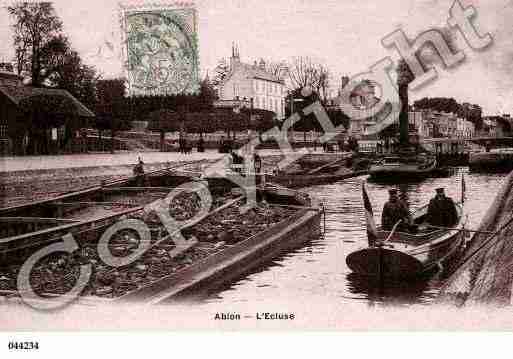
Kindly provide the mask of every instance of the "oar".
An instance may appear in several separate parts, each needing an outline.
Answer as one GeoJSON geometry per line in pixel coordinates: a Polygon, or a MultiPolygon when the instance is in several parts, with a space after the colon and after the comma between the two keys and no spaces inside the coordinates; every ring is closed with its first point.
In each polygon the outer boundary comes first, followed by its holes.
{"type": "Polygon", "coordinates": [[[393,227],[388,236],[381,244],[382,245],[391,239],[391,238],[395,232],[398,226],[402,221],[402,219],[400,219],[393,227]]]}

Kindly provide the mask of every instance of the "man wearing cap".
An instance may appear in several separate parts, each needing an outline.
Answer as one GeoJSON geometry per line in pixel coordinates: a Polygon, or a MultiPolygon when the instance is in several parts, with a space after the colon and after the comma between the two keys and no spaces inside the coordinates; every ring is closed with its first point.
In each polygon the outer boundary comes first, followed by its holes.
{"type": "Polygon", "coordinates": [[[391,231],[394,225],[400,220],[402,220],[401,224],[397,228],[398,231],[407,231],[409,226],[411,222],[410,214],[407,207],[405,203],[398,198],[397,191],[396,189],[392,189],[388,191],[390,196],[388,202],[386,202],[383,208],[382,217],[382,229],[386,231],[391,231]]]}
{"type": "Polygon", "coordinates": [[[449,227],[455,225],[458,219],[457,211],[454,202],[450,197],[446,197],[444,192],[444,188],[436,188],[436,195],[430,202],[428,208],[427,217],[428,223],[434,226],[449,227]]]}

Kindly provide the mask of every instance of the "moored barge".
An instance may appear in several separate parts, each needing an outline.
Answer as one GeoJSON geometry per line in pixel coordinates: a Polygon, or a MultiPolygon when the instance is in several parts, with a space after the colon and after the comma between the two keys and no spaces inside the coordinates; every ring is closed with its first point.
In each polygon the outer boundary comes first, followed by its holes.
{"type": "Polygon", "coordinates": [[[109,182],[102,185],[23,205],[0,209],[0,221],[3,225],[0,241],[0,296],[16,298],[20,296],[16,283],[22,265],[40,251],[62,242],[65,235],[72,234],[77,248],[67,253],[60,251],[40,258],[30,271],[30,280],[38,297],[45,298],[57,297],[68,293],[80,276],[80,266],[90,266],[92,273],[80,296],[94,303],[124,299],[155,303],[188,292],[195,292],[206,283],[224,285],[289,248],[299,246],[320,234],[321,207],[315,205],[307,195],[277,186],[269,185],[257,186],[258,202],[253,208],[242,214],[238,211],[245,198],[232,182],[206,178],[200,179],[195,175],[171,169],[149,172],[145,175],[109,182]],[[211,206],[206,213],[198,214],[202,201],[193,193],[177,196],[164,207],[169,215],[183,223],[179,229],[184,241],[176,241],[176,233],[171,232],[151,209],[166,199],[170,192],[183,190],[190,182],[207,188],[211,196],[211,206]],[[134,258],[121,265],[106,264],[100,253],[100,242],[113,225],[123,221],[142,221],[148,226],[147,244],[139,233],[131,228],[125,228],[111,235],[106,247],[113,258],[134,258]],[[138,250],[144,246],[148,249],[139,255],[138,250]]]}

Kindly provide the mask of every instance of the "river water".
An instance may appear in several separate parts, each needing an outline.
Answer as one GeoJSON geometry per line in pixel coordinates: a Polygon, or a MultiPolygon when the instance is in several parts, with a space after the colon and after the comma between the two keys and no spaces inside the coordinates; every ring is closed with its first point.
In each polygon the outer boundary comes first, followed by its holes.
{"type": "MultiPolygon", "coordinates": [[[[212,294],[201,303],[207,306],[211,305],[229,308],[244,303],[254,305],[272,298],[296,298],[306,303],[322,296],[326,301],[360,303],[367,305],[375,303],[397,305],[428,304],[435,298],[444,279],[439,273],[414,282],[388,282],[378,290],[378,286],[367,278],[360,278],[352,273],[345,263],[346,256],[353,251],[365,246],[367,242],[361,192],[361,184],[365,180],[374,211],[376,222],[380,222],[381,210],[388,196],[388,190],[393,185],[368,182],[366,175],[332,184],[315,186],[303,189],[311,195],[318,198],[324,203],[327,210],[337,213],[326,215],[326,228],[323,236],[313,241],[306,246],[283,255],[236,282],[212,294]]],[[[395,185],[401,195],[406,196],[411,210],[426,204],[433,196],[437,187],[445,187],[447,195],[459,201],[461,197],[461,176],[464,175],[466,186],[466,201],[464,207],[465,213],[469,215],[467,228],[477,228],[486,211],[503,183],[504,175],[468,173],[468,168],[457,168],[452,176],[445,178],[437,178],[427,179],[421,182],[395,185]]]]}

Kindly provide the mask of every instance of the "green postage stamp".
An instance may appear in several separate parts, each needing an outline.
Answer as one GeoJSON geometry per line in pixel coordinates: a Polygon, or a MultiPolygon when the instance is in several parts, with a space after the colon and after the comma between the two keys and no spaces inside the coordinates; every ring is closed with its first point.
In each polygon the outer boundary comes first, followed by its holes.
{"type": "Polygon", "coordinates": [[[120,14],[123,54],[126,77],[128,81],[129,95],[155,95],[189,93],[197,92],[199,85],[199,61],[197,31],[197,14],[194,4],[189,2],[175,2],[175,3],[124,5],[120,3],[120,14]]]}

